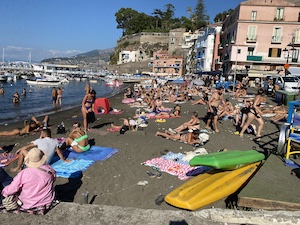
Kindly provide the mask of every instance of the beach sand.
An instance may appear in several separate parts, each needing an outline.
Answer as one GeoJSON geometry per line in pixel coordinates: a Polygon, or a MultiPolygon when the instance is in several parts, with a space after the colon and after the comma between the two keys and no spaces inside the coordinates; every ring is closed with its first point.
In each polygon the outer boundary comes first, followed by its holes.
{"type": "MultiPolygon", "coordinates": [[[[151,167],[141,165],[144,161],[161,156],[161,151],[166,149],[175,153],[191,151],[195,150],[196,148],[183,143],[176,142],[155,136],[156,131],[162,131],[170,127],[175,128],[184,122],[189,120],[193,111],[197,111],[200,117],[204,117],[207,109],[206,106],[200,105],[192,106],[190,102],[182,104],[182,117],[167,119],[166,123],[158,123],[153,119],[148,120],[149,124],[143,131],[129,131],[122,135],[117,132],[108,132],[111,121],[120,126],[122,122],[121,118],[133,117],[136,108],[130,108],[128,105],[120,103],[123,97],[123,92],[117,95],[109,98],[111,107],[124,110],[124,114],[114,115],[97,115],[97,120],[91,125],[95,127],[89,133],[89,139],[94,139],[95,145],[116,148],[120,150],[117,154],[106,160],[96,162],[83,172],[83,177],[79,179],[73,179],[57,178],[56,184],[59,196],[65,201],[72,201],[80,203],[85,203],[84,193],[89,192],[89,202],[94,204],[123,206],[134,207],[145,209],[173,209],[175,208],[165,203],[159,204],[156,201],[184,182],[180,180],[176,177],[163,172],[161,178],[151,178],[147,175],[146,171],[153,171],[151,167]],[[148,181],[147,185],[137,185],[141,181],[148,181]]],[[[220,133],[211,134],[210,139],[203,147],[209,152],[215,152],[224,148],[235,150],[233,149],[247,150],[255,148],[258,150],[274,149],[276,142],[276,132],[278,137],[278,127],[274,124],[267,121],[264,128],[263,135],[272,133],[274,141],[268,141],[270,135],[265,137],[266,141],[264,145],[257,143],[250,139],[254,136],[245,134],[243,139],[234,134],[235,128],[231,120],[220,121],[219,126],[220,133]]],[[[61,135],[56,134],[57,126],[63,121],[67,129],[71,129],[73,123],[78,122],[82,123],[82,116],[79,107],[50,115],[50,123],[53,137],[66,137],[68,133],[61,135]]],[[[39,133],[22,137],[17,136],[7,137],[0,137],[0,146],[9,145],[19,143],[21,147],[39,137],[39,133]]],[[[16,127],[22,127],[22,122],[0,126],[0,130],[9,130],[16,127]]],[[[207,206],[204,208],[217,207],[225,208],[224,199],[207,206]]],[[[15,165],[15,161],[5,169],[12,175],[16,174],[9,172],[9,168],[15,165]]],[[[174,103],[163,103],[167,107],[173,107],[174,103]]],[[[265,190],[264,196],[268,197],[268,190],[265,190]]],[[[201,127],[202,129],[205,125],[202,120],[201,127]]],[[[225,98],[230,97],[227,92],[225,98]]],[[[269,103],[275,105],[270,99],[269,103]]],[[[13,152],[19,148],[14,147],[13,152]]],[[[268,176],[268,173],[261,176],[268,176]]]]}

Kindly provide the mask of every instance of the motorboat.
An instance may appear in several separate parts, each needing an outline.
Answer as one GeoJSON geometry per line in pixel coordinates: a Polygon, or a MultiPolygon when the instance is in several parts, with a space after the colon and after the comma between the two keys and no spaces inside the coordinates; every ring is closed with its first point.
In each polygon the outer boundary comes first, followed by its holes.
{"type": "Polygon", "coordinates": [[[4,74],[0,73],[0,81],[5,82],[7,81],[7,77],[6,74],[4,74]]]}
{"type": "Polygon", "coordinates": [[[59,86],[61,83],[61,81],[57,80],[50,80],[43,78],[36,78],[34,79],[27,79],[26,82],[27,84],[32,85],[36,85],[51,86],[59,86]]]}

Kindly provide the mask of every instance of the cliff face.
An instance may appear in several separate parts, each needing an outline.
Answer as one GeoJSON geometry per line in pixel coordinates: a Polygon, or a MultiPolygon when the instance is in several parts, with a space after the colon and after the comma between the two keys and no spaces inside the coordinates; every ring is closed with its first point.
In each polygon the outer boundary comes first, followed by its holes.
{"type": "Polygon", "coordinates": [[[118,40],[117,45],[113,54],[110,59],[110,64],[117,64],[117,63],[119,59],[119,53],[123,50],[127,50],[136,51],[138,52],[137,61],[139,62],[146,61],[150,61],[152,56],[153,56],[153,52],[160,50],[167,50],[168,48],[169,34],[167,33],[147,33],[143,32],[145,33],[141,33],[125,36],[123,37],[118,40]]]}
{"type": "Polygon", "coordinates": [[[43,60],[42,62],[47,63],[54,64],[75,65],[79,65],[83,67],[89,68],[93,68],[97,69],[106,68],[111,71],[117,71],[120,73],[140,73],[143,71],[152,71],[152,67],[149,67],[153,56],[153,52],[161,50],[168,50],[169,33],[140,33],[136,34],[125,36],[119,39],[115,48],[113,48],[102,50],[95,50],[82,54],[77,55],[72,57],[58,58],[52,58],[43,60]],[[137,51],[137,62],[133,62],[116,65],[119,59],[119,53],[123,50],[132,50],[137,51]]]}

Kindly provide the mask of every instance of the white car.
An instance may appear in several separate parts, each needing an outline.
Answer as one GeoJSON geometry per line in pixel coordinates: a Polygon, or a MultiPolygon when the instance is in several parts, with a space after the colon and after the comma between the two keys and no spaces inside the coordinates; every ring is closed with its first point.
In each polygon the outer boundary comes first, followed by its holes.
{"type": "Polygon", "coordinates": [[[299,91],[300,85],[299,78],[295,76],[291,75],[286,76],[282,76],[276,75],[277,76],[272,76],[273,78],[273,83],[274,83],[280,87],[280,89],[282,89],[288,92],[293,92],[298,93],[299,91]]]}

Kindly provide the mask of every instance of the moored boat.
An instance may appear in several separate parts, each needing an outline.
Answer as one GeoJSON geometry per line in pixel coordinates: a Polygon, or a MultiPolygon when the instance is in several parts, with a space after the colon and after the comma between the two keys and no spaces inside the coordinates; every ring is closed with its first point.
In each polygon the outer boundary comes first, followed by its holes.
{"type": "Polygon", "coordinates": [[[34,85],[52,86],[59,86],[61,83],[61,81],[55,80],[49,80],[41,78],[38,78],[34,79],[27,79],[26,82],[27,84],[34,85]]]}

